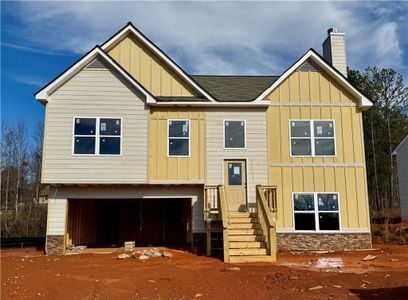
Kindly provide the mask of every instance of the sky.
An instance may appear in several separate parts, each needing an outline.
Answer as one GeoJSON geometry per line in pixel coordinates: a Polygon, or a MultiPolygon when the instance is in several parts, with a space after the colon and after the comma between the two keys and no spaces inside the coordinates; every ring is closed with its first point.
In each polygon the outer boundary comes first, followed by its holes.
{"type": "Polygon", "coordinates": [[[157,2],[87,1],[1,1],[1,119],[13,122],[21,118],[32,126],[44,117],[44,107],[34,99],[33,94],[72,64],[97,44],[101,44],[130,21],[149,38],[190,74],[280,75],[311,47],[322,54],[322,43],[326,37],[328,28],[335,27],[341,32],[346,32],[347,65],[353,69],[363,70],[369,66],[392,68],[403,75],[408,83],[408,2],[374,1],[284,2],[214,2],[157,2]]]}

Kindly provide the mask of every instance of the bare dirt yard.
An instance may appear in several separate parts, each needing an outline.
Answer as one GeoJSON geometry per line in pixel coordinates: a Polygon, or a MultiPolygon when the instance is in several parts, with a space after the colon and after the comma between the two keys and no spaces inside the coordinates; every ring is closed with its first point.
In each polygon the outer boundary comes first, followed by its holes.
{"type": "Polygon", "coordinates": [[[173,258],[151,258],[146,261],[130,258],[121,260],[117,259],[119,252],[100,254],[87,253],[69,256],[49,257],[34,249],[12,250],[1,250],[1,299],[230,299],[408,299],[408,246],[376,244],[374,250],[366,251],[314,254],[297,254],[283,253],[278,256],[278,264],[225,264],[218,259],[195,255],[180,251],[171,250],[173,258]],[[363,261],[368,255],[376,256],[373,260],[363,261]]]}

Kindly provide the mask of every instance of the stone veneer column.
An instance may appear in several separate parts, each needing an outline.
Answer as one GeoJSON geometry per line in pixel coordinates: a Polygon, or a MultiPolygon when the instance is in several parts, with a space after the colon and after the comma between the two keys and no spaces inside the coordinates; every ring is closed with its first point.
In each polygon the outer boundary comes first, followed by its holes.
{"type": "Polygon", "coordinates": [[[47,235],[46,242],[46,248],[45,250],[47,255],[63,255],[65,252],[65,250],[64,235],[47,235]]]}

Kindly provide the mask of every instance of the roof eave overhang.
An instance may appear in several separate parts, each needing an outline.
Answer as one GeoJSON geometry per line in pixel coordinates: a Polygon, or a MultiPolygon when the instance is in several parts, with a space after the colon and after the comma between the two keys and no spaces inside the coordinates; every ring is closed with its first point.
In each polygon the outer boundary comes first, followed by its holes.
{"type": "Polygon", "coordinates": [[[35,98],[41,103],[44,104],[48,103],[48,99],[50,95],[54,92],[62,85],[74,76],[94,59],[99,56],[103,58],[107,62],[118,72],[132,85],[138,90],[145,96],[145,100],[147,104],[152,104],[156,103],[155,98],[140,84],[118,64],[105,52],[98,46],[96,46],[79,60],[70,67],[55,79],[35,94],[35,98]]]}
{"type": "Polygon", "coordinates": [[[112,49],[115,45],[125,38],[128,33],[132,33],[138,38],[146,45],[157,55],[166,62],[169,66],[171,68],[185,80],[197,91],[201,94],[207,99],[212,102],[216,102],[216,100],[195,81],[180,67],[173,61],[162,51],[140,32],[135,28],[133,24],[128,23],[125,27],[107,41],[100,47],[107,52],[112,49]]]}
{"type": "Polygon", "coordinates": [[[350,92],[354,96],[359,100],[359,108],[364,111],[368,109],[373,106],[373,103],[367,98],[357,89],[343,76],[323,59],[311,48],[306,54],[301,57],[298,61],[287,70],[267,89],[254,101],[264,101],[269,94],[274,90],[296,70],[308,59],[310,58],[320,66],[324,70],[333,76],[337,81],[340,84],[350,92]]]}
{"type": "Polygon", "coordinates": [[[192,101],[188,102],[184,101],[182,102],[157,102],[153,104],[150,105],[153,106],[189,106],[210,107],[267,107],[270,105],[270,101],[262,101],[254,102],[256,101],[248,102],[204,102],[192,101]]]}

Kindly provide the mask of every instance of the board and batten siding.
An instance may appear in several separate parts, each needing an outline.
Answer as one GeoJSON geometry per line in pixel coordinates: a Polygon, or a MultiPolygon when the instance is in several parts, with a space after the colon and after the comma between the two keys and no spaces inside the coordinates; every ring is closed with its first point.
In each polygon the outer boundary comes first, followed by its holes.
{"type": "Polygon", "coordinates": [[[397,156],[398,178],[399,182],[400,202],[401,218],[404,220],[408,220],[408,136],[402,143],[399,147],[397,151],[397,156]]]}
{"type": "Polygon", "coordinates": [[[155,96],[197,96],[197,92],[183,79],[160,58],[155,54],[142,42],[132,35],[128,35],[108,52],[114,59],[152,94],[155,96]]]}
{"type": "Polygon", "coordinates": [[[198,183],[204,183],[206,154],[205,153],[205,134],[206,130],[205,125],[205,113],[202,109],[196,108],[156,108],[152,107],[150,110],[149,125],[149,183],[181,182],[198,183]],[[189,157],[168,157],[168,120],[175,120],[179,119],[184,120],[190,120],[190,153],[189,157]]]}
{"type": "Polygon", "coordinates": [[[148,119],[148,109],[136,90],[126,82],[114,71],[104,68],[84,68],[49,97],[49,101],[46,105],[46,123],[42,181],[44,183],[147,183],[147,161],[148,119]],[[73,127],[74,117],[115,117],[122,118],[122,156],[111,156],[95,155],[89,156],[73,155],[73,127]]]}
{"type": "Polygon", "coordinates": [[[215,108],[206,110],[207,130],[207,144],[206,148],[207,158],[207,169],[206,184],[215,185],[224,184],[224,159],[246,159],[247,175],[247,195],[248,203],[255,203],[256,199],[256,184],[268,184],[268,173],[267,146],[266,139],[267,135],[266,130],[266,108],[215,108]],[[246,149],[224,149],[224,120],[244,120],[246,123],[246,149]]]}
{"type": "Polygon", "coordinates": [[[268,140],[269,184],[278,186],[278,230],[285,231],[294,231],[292,192],[338,192],[340,205],[340,223],[342,231],[369,231],[369,211],[364,152],[362,114],[357,106],[358,102],[332,80],[326,73],[313,71],[306,72],[296,71],[267,97],[271,102],[267,112],[268,126],[268,140]],[[335,128],[336,157],[290,157],[290,150],[289,119],[333,119],[335,128]]]}

